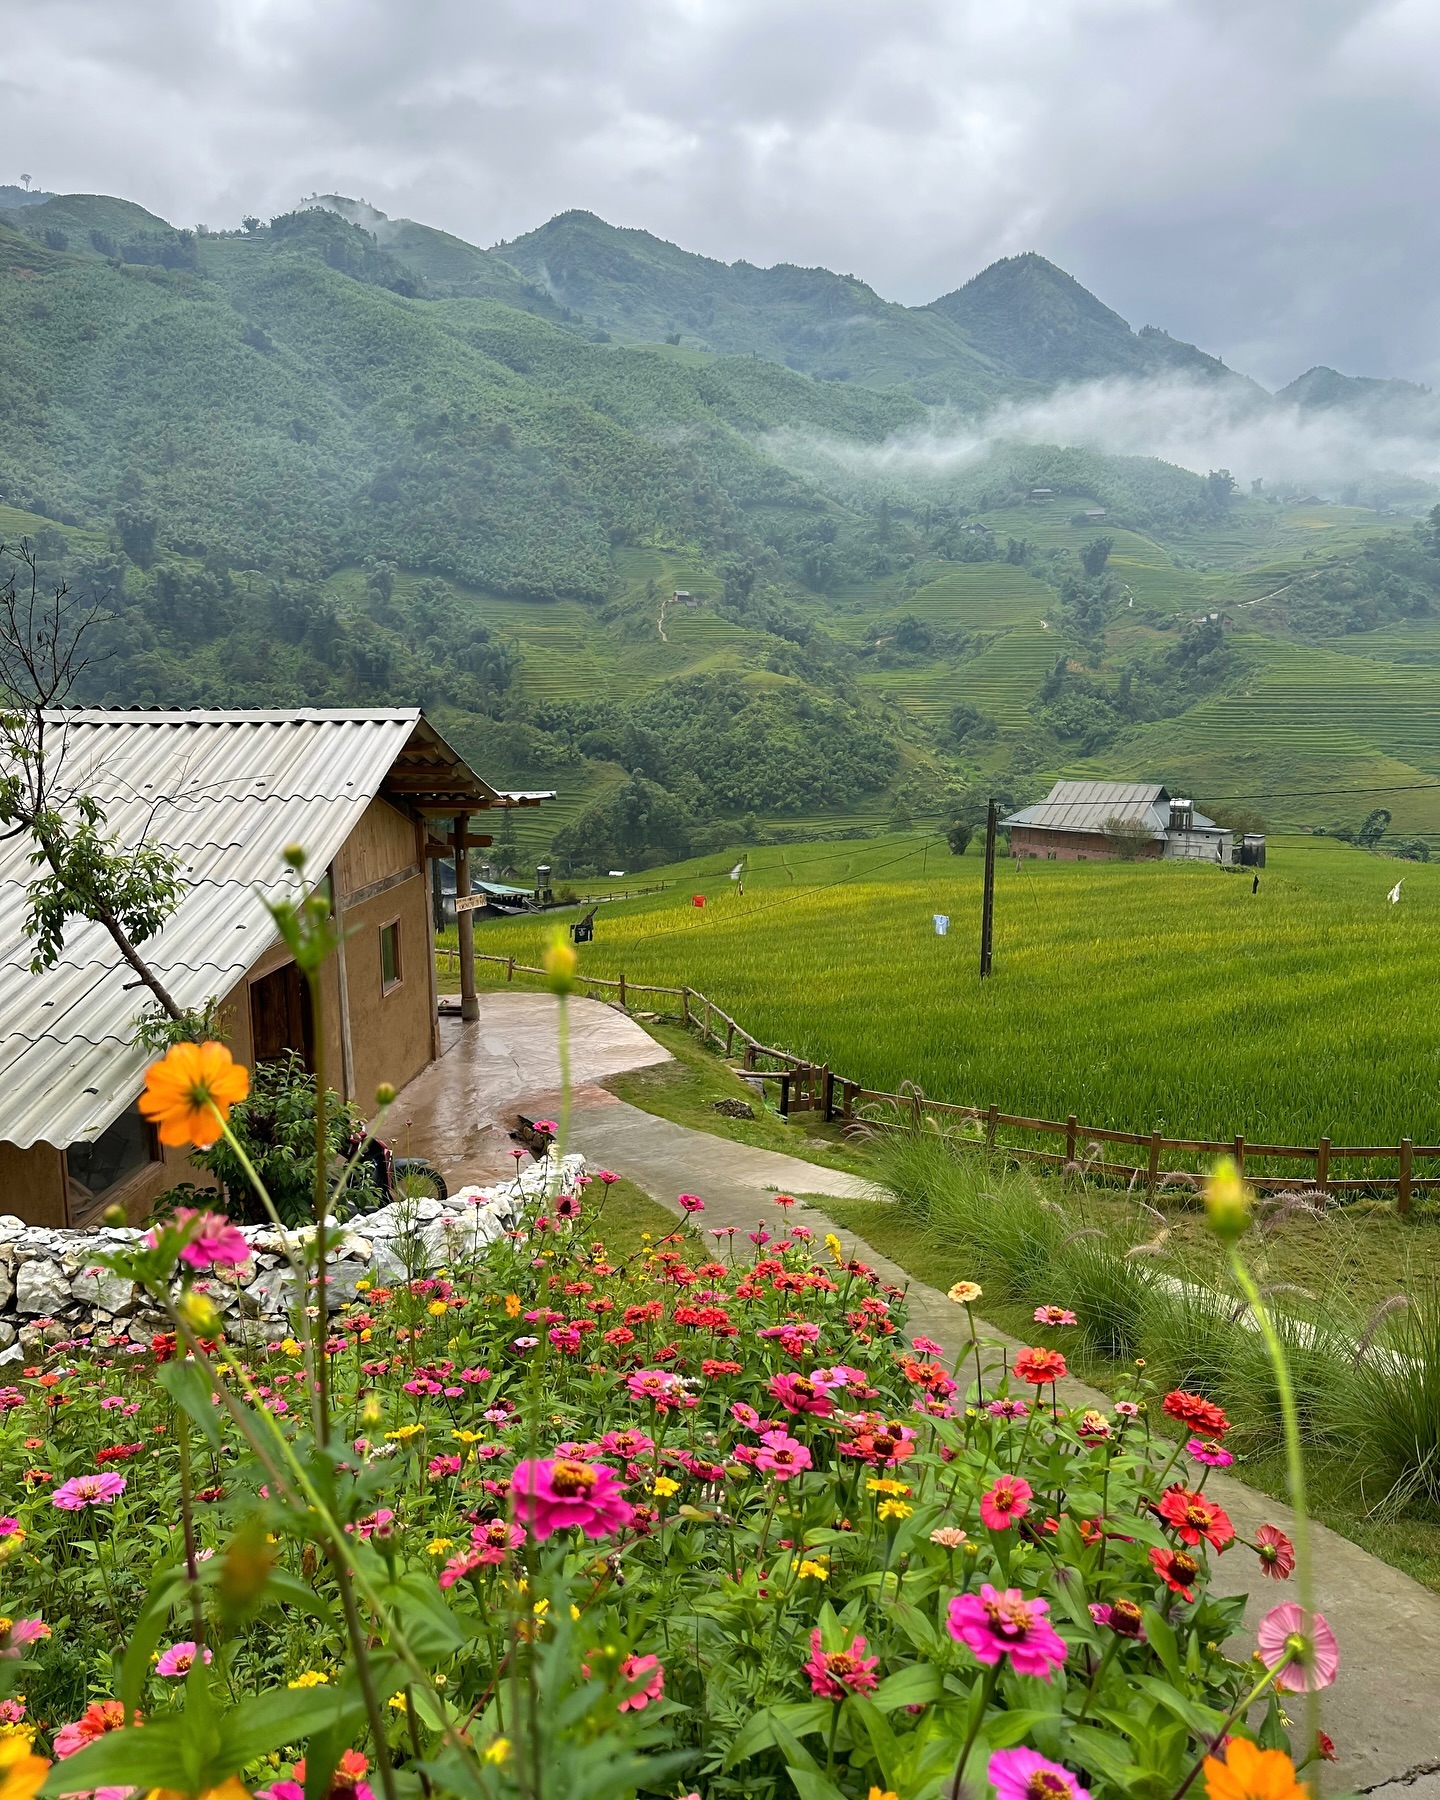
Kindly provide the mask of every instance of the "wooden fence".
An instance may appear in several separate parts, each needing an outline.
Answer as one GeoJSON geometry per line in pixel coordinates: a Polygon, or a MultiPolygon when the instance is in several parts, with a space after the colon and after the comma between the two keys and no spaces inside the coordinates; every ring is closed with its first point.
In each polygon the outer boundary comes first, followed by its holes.
{"type": "MultiPolygon", "coordinates": [[[[896,1094],[869,1088],[780,1048],[765,1045],[698,989],[631,982],[623,973],[616,979],[576,975],[577,986],[608,991],[624,1011],[641,995],[678,1000],[680,1020],[731,1057],[740,1049],[743,1079],[776,1085],[780,1114],[819,1113],[825,1121],[892,1129],[953,1122],[962,1128],[955,1140],[1059,1169],[1123,1181],[1150,1194],[1167,1186],[1194,1186],[1207,1160],[1228,1154],[1257,1190],[1394,1193],[1399,1213],[1408,1214],[1416,1191],[1440,1188],[1440,1173],[1416,1173],[1417,1162],[1440,1166],[1440,1145],[1418,1145],[1408,1138],[1393,1146],[1340,1146],[1323,1136],[1314,1147],[1247,1142],[1243,1135],[1222,1141],[1166,1137],[1159,1132],[1135,1133],[1083,1125],[1073,1113],[1063,1122],[1003,1113],[995,1103],[982,1107],[935,1101],[907,1080],[896,1094]],[[1110,1146],[1144,1154],[1135,1161],[1110,1160],[1110,1146]],[[1284,1173],[1269,1165],[1300,1163],[1299,1173],[1284,1173]],[[1178,1166],[1170,1159],[1178,1152],[1187,1166],[1178,1166]],[[1374,1167],[1378,1164],[1395,1164],[1394,1173],[1374,1167]],[[1356,1174],[1335,1173],[1348,1165],[1356,1174]]],[[[517,975],[544,977],[544,971],[504,956],[476,952],[476,960],[503,965],[509,982],[517,975]]],[[[458,950],[439,950],[458,969],[458,950]]]]}

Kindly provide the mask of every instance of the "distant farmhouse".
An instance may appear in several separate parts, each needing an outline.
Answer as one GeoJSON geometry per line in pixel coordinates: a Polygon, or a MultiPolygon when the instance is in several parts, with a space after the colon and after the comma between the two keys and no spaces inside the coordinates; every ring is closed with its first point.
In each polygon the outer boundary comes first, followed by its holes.
{"type": "Polygon", "coordinates": [[[1226,865],[1234,862],[1263,863],[1264,837],[1246,837],[1237,851],[1234,833],[1198,812],[1190,799],[1172,798],[1162,785],[1085,781],[1058,781],[1045,800],[1016,812],[1001,823],[1010,835],[1011,853],[1017,857],[1056,860],[1101,860],[1121,857],[1196,860],[1226,865]]]}
{"type": "MultiPolygon", "coordinates": [[[[288,891],[282,853],[291,842],[305,846],[312,877],[326,882],[345,946],[325,969],[325,1060],[329,1079],[345,1098],[368,1108],[381,1080],[403,1086],[440,1053],[432,927],[436,864],[460,851],[463,888],[468,888],[468,850],[491,844],[469,822],[490,809],[537,804],[548,795],[499,791],[483,781],[415,708],[361,711],[81,711],[53,716],[65,747],[57,775],[66,791],[95,796],[122,842],[157,841],[181,857],[188,885],[179,907],[141,952],[182,1008],[221,1001],[221,1029],[237,1060],[248,1064],[293,1051],[314,1068],[315,1032],[307,991],[261,897],[288,891]]],[[[113,1203],[139,1220],[159,1193],[194,1175],[184,1151],[163,1150],[136,1105],[150,1056],[133,1042],[134,1022],[147,1000],[99,924],[71,923],[59,963],[41,974],[29,971],[34,946],[24,931],[31,845],[21,836],[0,843],[0,1210],[44,1226],[86,1226],[113,1203]]]]}

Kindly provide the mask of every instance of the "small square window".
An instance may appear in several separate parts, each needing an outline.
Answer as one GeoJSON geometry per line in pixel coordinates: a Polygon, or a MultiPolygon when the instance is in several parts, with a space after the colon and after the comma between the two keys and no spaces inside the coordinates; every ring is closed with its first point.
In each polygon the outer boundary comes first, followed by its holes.
{"type": "Polygon", "coordinates": [[[400,983],[402,976],[400,937],[400,927],[398,919],[380,927],[380,950],[381,956],[382,990],[387,992],[400,983]]]}

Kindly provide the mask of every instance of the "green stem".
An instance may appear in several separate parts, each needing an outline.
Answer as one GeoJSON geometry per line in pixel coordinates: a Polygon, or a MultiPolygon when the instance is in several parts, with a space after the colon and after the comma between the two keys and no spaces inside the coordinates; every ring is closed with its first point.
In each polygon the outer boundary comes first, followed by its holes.
{"type": "Polygon", "coordinates": [[[980,1702],[963,1746],[950,1789],[950,1800],[959,1800],[962,1782],[969,1756],[981,1729],[998,1680],[1000,1666],[998,1662],[986,1674],[980,1702]]]}

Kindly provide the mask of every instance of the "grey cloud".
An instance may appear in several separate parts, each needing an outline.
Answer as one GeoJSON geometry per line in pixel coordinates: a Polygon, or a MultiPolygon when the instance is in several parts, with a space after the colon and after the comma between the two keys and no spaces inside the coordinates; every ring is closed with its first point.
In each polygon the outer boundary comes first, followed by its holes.
{"type": "Polygon", "coordinates": [[[311,190],[339,189],[487,244],[575,206],[726,259],[825,263],[913,305],[954,287],[997,256],[1032,247],[1058,261],[1135,323],[1158,323],[1276,385],[1318,361],[1373,375],[1440,376],[1439,233],[1426,187],[1437,161],[1440,13],[1431,0],[876,0],[205,0],[9,0],[1,91],[9,157],[51,189],[118,191],[178,221],[233,225],[244,211],[276,212],[311,190]]]}

